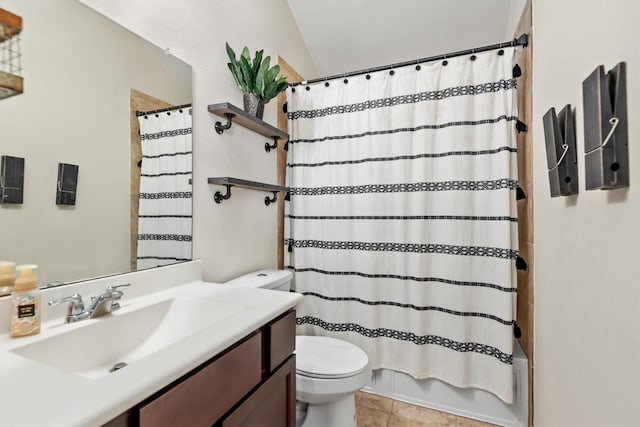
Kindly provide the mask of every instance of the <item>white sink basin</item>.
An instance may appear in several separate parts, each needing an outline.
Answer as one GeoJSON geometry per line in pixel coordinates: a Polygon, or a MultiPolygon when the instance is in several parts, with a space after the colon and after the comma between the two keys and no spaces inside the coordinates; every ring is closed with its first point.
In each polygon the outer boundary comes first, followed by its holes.
{"type": "Polygon", "coordinates": [[[224,319],[238,312],[243,306],[215,302],[184,299],[169,299],[148,306],[128,311],[125,307],[119,312],[91,320],[80,321],[74,329],[13,349],[14,353],[34,361],[83,377],[97,379],[109,374],[116,363],[132,364],[200,330],[224,319]]]}

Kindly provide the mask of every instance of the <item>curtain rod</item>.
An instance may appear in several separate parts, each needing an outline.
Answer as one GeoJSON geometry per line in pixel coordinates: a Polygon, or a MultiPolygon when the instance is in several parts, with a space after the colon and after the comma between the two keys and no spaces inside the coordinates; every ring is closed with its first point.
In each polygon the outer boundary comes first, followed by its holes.
{"type": "Polygon", "coordinates": [[[528,46],[529,34],[523,34],[517,38],[511,41],[490,45],[445,54],[408,61],[350,72],[299,82],[289,83],[289,86],[294,87],[300,85],[310,84],[359,75],[367,73],[393,69],[394,68],[434,61],[471,54],[509,47],[521,46],[525,47],[528,46]]]}
{"type": "Polygon", "coordinates": [[[147,115],[154,114],[176,110],[178,109],[189,108],[193,105],[191,104],[182,104],[184,105],[173,106],[160,109],[153,110],[145,112],[140,111],[136,111],[136,116],[139,117],[147,115]]]}

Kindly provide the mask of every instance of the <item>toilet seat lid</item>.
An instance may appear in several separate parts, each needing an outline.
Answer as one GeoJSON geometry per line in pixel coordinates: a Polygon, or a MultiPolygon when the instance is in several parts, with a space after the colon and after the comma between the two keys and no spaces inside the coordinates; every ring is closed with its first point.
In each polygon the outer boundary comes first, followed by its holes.
{"type": "Polygon", "coordinates": [[[296,370],[298,374],[316,378],[343,378],[356,375],[363,371],[368,365],[368,356],[363,350],[356,346],[345,341],[329,337],[315,336],[296,336],[296,370]]]}

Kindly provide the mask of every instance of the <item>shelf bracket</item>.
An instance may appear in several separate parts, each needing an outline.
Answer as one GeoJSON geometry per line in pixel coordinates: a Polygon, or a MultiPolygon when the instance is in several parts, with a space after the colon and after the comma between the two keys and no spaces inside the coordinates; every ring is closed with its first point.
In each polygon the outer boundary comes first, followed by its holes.
{"type": "Polygon", "coordinates": [[[274,141],[272,145],[267,142],[266,144],[265,142],[265,150],[268,154],[272,149],[277,149],[277,145],[279,137],[277,136],[272,136],[273,140],[274,141]]]}
{"type": "Polygon", "coordinates": [[[214,201],[218,204],[219,204],[224,200],[228,200],[231,196],[231,189],[232,185],[225,185],[226,189],[226,194],[223,195],[220,191],[217,191],[214,195],[214,201]]]}
{"type": "Polygon", "coordinates": [[[235,117],[235,114],[229,113],[224,113],[224,115],[227,119],[227,123],[224,125],[219,121],[218,120],[215,124],[215,128],[216,132],[220,135],[226,130],[230,128],[232,124],[232,118],[235,117]]]}
{"type": "Polygon", "coordinates": [[[277,192],[275,191],[271,193],[273,193],[273,198],[269,198],[269,196],[266,196],[264,202],[266,206],[268,206],[272,203],[276,202],[277,200],[277,192]]]}

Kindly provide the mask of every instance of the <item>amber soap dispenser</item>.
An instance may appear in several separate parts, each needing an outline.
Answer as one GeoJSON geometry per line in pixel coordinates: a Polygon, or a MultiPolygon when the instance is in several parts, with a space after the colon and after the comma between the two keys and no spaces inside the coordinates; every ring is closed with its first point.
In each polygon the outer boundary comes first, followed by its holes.
{"type": "Polygon", "coordinates": [[[18,274],[15,283],[14,290],[11,296],[11,319],[10,332],[12,337],[18,337],[31,335],[39,333],[41,320],[40,315],[40,292],[36,286],[36,278],[33,274],[33,270],[38,267],[34,265],[20,265],[15,268],[18,274]]]}
{"type": "Polygon", "coordinates": [[[0,261],[0,296],[11,293],[14,289],[15,277],[14,271],[15,263],[4,261],[0,261]]]}

